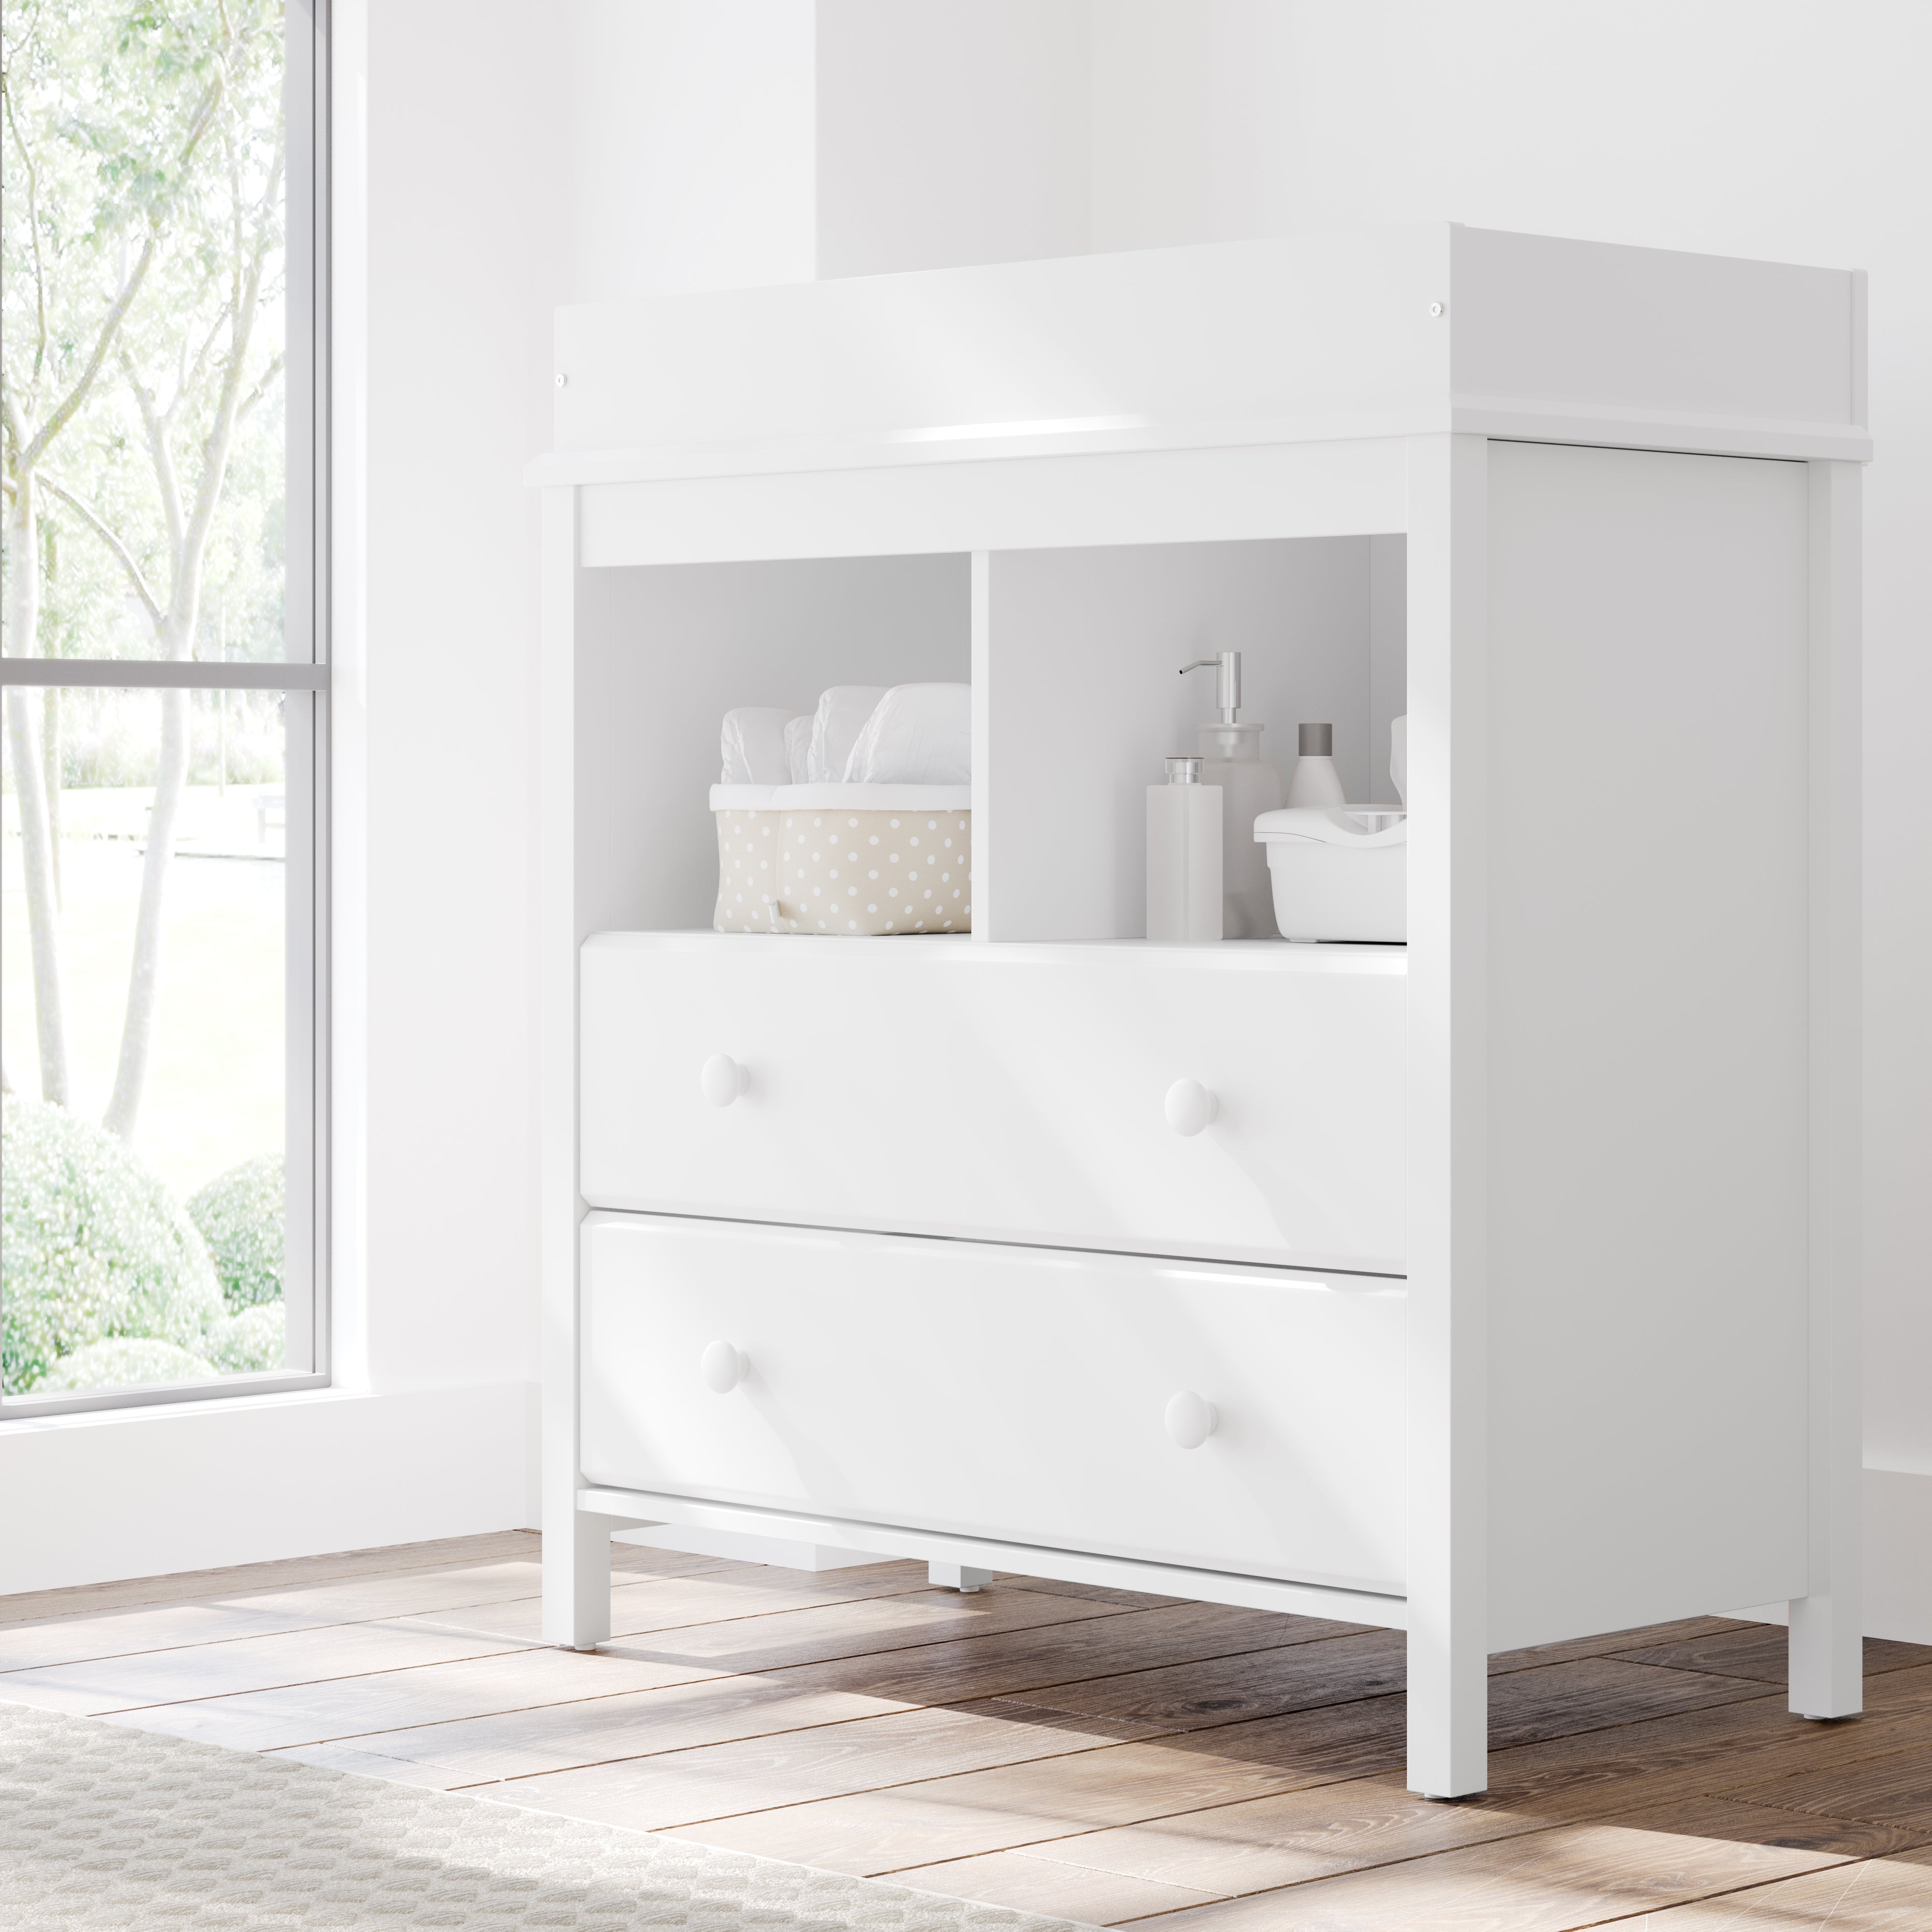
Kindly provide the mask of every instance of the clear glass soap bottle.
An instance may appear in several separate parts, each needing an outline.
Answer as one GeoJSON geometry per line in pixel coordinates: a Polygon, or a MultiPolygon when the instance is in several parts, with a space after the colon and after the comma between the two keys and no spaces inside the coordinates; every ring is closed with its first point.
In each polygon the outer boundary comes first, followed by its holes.
{"type": "Polygon", "coordinates": [[[1216,669],[1217,719],[1202,722],[1196,728],[1201,784],[1220,788],[1222,812],[1223,935],[1228,938],[1270,938],[1279,936],[1264,848],[1254,839],[1254,821],[1261,814],[1282,808],[1285,802],[1283,782],[1277,766],[1261,757],[1262,722],[1240,721],[1241,677],[1240,651],[1229,650],[1182,668],[1181,675],[1202,667],[1216,669]]]}

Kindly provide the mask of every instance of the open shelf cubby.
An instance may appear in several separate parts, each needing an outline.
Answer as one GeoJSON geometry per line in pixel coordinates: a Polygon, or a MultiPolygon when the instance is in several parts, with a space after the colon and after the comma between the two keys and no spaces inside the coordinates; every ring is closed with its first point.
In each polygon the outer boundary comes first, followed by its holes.
{"type": "Polygon", "coordinates": [[[718,844],[707,794],[720,776],[720,722],[734,706],[770,704],[808,712],[822,689],[833,685],[968,680],[971,669],[970,558],[960,554],[606,568],[578,572],[577,800],[581,822],[593,832],[580,844],[578,876],[586,931],[708,928],[718,890],[718,844]]]}

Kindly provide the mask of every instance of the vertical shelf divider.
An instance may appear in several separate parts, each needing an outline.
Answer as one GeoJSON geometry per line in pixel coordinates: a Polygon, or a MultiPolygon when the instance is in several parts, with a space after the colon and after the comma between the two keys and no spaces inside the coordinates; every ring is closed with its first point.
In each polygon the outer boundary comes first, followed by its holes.
{"type": "Polygon", "coordinates": [[[974,856],[972,878],[972,938],[988,943],[994,938],[993,895],[992,890],[994,819],[991,807],[992,783],[991,552],[977,549],[970,554],[970,680],[972,691],[972,830],[974,856]]]}

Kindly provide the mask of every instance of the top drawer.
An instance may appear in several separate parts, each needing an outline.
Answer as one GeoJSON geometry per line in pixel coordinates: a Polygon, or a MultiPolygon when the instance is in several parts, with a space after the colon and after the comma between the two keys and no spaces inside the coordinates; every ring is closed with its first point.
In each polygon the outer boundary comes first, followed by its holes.
{"type": "Polygon", "coordinates": [[[1396,1274],[1405,1271],[1405,959],[1394,950],[998,946],[952,939],[852,940],[648,933],[595,937],[582,952],[580,1184],[586,1202],[600,1208],[933,1234],[1396,1274]],[[1215,1096],[1214,1118],[1191,1135],[1169,1124],[1169,1090],[1194,1081],[1215,1096]],[[714,1078],[714,1105],[701,1076],[717,1055],[745,1070],[741,1093],[714,1078]]]}

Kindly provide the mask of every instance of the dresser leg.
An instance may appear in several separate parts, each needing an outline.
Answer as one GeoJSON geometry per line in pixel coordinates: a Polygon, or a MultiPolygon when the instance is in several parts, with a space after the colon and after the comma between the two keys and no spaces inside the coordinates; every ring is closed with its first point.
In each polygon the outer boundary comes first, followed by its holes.
{"type": "Polygon", "coordinates": [[[1790,1710],[1810,1720],[1831,1720],[1858,1715],[1862,1710],[1862,1641],[1857,1620],[1828,1594],[1820,1593],[1790,1600],[1788,1640],[1790,1710]]]}
{"type": "Polygon", "coordinates": [[[621,1525],[618,1520],[572,1509],[558,1512],[561,1521],[545,1520],[543,1550],[543,1628],[545,1642],[560,1647],[589,1652],[610,1634],[611,1533],[621,1525]]]}
{"type": "Polygon", "coordinates": [[[928,1579],[931,1587],[954,1588],[962,1594],[975,1593],[993,1582],[994,1573],[989,1570],[953,1564],[932,1562],[928,1563],[928,1579]]]}
{"type": "Polygon", "coordinates": [[[1487,1657],[1474,1646],[1432,1641],[1429,1633],[1412,1628],[1407,1646],[1408,1786],[1412,1792],[1438,1802],[1473,1796],[1487,1788],[1487,1657]]]}

